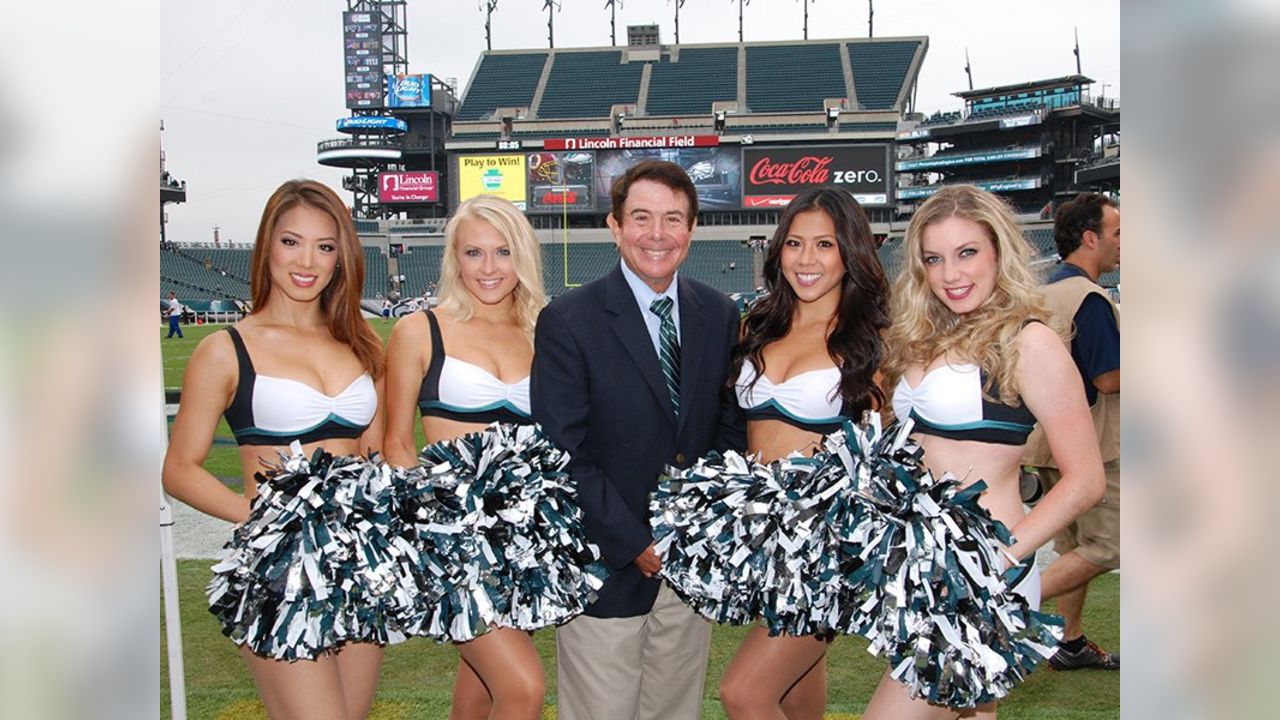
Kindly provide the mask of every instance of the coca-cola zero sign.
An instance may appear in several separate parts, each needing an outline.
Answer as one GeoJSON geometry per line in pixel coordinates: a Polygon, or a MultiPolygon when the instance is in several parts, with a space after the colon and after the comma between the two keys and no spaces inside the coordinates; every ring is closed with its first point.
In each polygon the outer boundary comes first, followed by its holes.
{"type": "Polygon", "coordinates": [[[863,204],[887,204],[889,200],[889,150],[886,144],[835,147],[824,146],[743,148],[744,182],[743,207],[783,207],[798,193],[811,187],[839,187],[851,193],[863,204]]]}

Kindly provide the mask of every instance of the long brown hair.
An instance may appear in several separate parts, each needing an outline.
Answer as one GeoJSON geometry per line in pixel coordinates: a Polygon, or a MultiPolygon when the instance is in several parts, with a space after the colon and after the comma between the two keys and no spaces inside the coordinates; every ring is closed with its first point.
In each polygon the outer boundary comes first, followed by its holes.
{"type": "Polygon", "coordinates": [[[262,214],[251,259],[251,292],[253,313],[261,312],[267,306],[272,288],[269,264],[271,242],[279,218],[286,212],[298,206],[304,206],[321,212],[333,220],[338,234],[338,259],[333,278],[320,294],[320,303],[331,335],[338,341],[348,345],[369,374],[375,378],[381,377],[384,366],[382,344],[362,315],[360,304],[364,279],[364,255],[348,208],[330,188],[314,180],[296,179],[285,182],[269,198],[262,214]]]}
{"type": "Polygon", "coordinates": [[[822,188],[807,190],[796,196],[785,209],[766,251],[763,276],[768,295],[751,306],[743,322],[742,340],[732,353],[729,384],[736,382],[744,362],[750,361],[757,369],[752,385],[765,373],[763,348],[789,334],[797,301],[795,292],[782,273],[781,252],[796,215],[813,210],[824,212],[832,221],[841,258],[843,274],[840,284],[840,299],[831,332],[827,339],[827,353],[840,371],[839,393],[843,405],[858,421],[863,411],[880,407],[886,398],[874,379],[883,359],[881,334],[889,324],[889,285],[878,258],[868,218],[858,202],[848,193],[839,189],[822,188]]]}

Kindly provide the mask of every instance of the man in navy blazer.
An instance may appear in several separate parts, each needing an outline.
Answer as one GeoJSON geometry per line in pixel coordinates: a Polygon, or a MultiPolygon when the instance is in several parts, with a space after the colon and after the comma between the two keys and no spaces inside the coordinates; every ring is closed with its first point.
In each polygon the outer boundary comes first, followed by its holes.
{"type": "Polygon", "coordinates": [[[710,624],[693,613],[657,575],[661,568],[648,521],[648,501],[665,466],[687,467],[709,451],[745,448],[745,422],[725,386],[731,351],[737,340],[739,316],[735,304],[723,293],[676,273],[689,251],[698,206],[696,190],[684,170],[671,162],[648,160],[635,165],[613,183],[609,227],[622,259],[606,276],[557,298],[538,316],[531,384],[534,418],[571,457],[569,469],[575,480],[589,538],[599,546],[612,573],[585,614],[557,629],[558,713],[561,720],[646,720],[696,718],[700,710],[710,638],[710,624]]]}

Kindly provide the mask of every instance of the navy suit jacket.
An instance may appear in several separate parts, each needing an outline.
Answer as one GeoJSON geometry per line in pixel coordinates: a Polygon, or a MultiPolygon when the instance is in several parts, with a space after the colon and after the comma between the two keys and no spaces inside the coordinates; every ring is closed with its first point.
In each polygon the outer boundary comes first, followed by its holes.
{"type": "Polygon", "coordinates": [[[569,469],[575,481],[589,539],[598,545],[612,573],[585,614],[597,617],[633,617],[650,611],[661,581],[643,576],[633,561],[653,540],[649,523],[648,501],[666,464],[685,468],[710,451],[745,448],[745,422],[734,398],[725,390],[731,351],[738,338],[739,318],[736,306],[725,294],[696,281],[679,277],[681,360],[680,415],[676,420],[654,346],[635,298],[618,265],[605,276],[555,299],[539,314],[531,381],[532,413],[554,442],[571,453],[569,469]]]}

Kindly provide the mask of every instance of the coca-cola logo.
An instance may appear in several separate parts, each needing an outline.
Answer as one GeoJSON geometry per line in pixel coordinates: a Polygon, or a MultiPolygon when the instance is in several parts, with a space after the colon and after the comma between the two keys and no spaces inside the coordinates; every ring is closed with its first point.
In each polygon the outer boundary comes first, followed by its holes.
{"type": "Polygon", "coordinates": [[[752,167],[749,174],[749,182],[753,185],[824,185],[830,182],[831,173],[828,167],[835,159],[831,156],[805,155],[791,162],[774,162],[770,156],[761,157],[752,167]]]}

